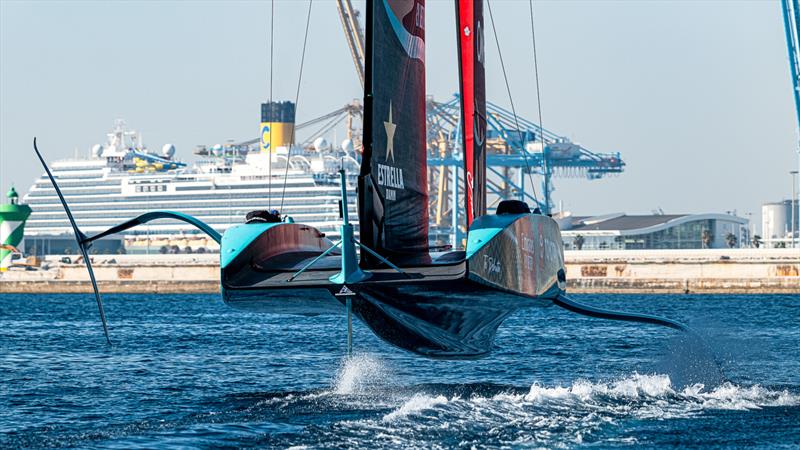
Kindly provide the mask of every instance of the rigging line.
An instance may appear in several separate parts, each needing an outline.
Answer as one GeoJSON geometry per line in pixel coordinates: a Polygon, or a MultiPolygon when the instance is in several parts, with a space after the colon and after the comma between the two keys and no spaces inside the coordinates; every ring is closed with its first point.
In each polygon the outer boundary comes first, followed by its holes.
{"type": "Polygon", "coordinates": [[[535,78],[537,97],[537,102],[539,125],[539,129],[540,139],[542,143],[542,162],[545,181],[545,188],[544,197],[546,213],[550,214],[549,195],[549,175],[548,171],[550,170],[545,146],[543,126],[541,98],[541,94],[539,78],[538,63],[536,46],[533,5],[533,0],[529,0],[529,4],[531,31],[533,52],[533,57],[535,78]]]}
{"type": "MultiPolygon", "coordinates": [[[[270,66],[269,89],[269,99],[270,117],[271,115],[273,96],[273,70],[274,28],[274,0],[271,1],[270,26],[270,66]]],[[[273,150],[272,143],[273,140],[272,135],[272,131],[270,128],[269,133],[269,146],[267,154],[268,160],[268,210],[271,210],[272,175],[271,177],[272,169],[272,154],[273,150]]],[[[263,130],[261,139],[263,141],[263,130]]]]}
{"type": "MultiPolygon", "coordinates": [[[[307,41],[308,37],[313,0],[309,0],[305,31],[298,78],[295,99],[295,114],[296,114],[301,84],[307,45],[307,41]]],[[[294,143],[295,139],[295,127],[292,127],[291,139],[287,153],[286,164],[284,175],[282,194],[280,208],[282,212],[284,203],[289,166],[291,154],[291,147],[294,143]]]]}
{"type": "MultiPolygon", "coordinates": [[[[521,132],[517,115],[513,99],[511,92],[503,57],[499,42],[499,38],[496,29],[491,6],[491,1],[487,0],[487,4],[489,12],[490,20],[500,60],[507,92],[511,106],[515,124],[517,131],[517,137],[521,139],[521,132]]],[[[538,204],[538,198],[530,166],[528,160],[528,156],[527,151],[523,148],[521,148],[524,157],[523,159],[525,163],[533,193],[533,197],[538,204]]]]}
{"type": "Polygon", "coordinates": [[[331,130],[343,120],[343,118],[340,114],[340,116],[333,117],[330,121],[326,123],[310,136],[303,141],[311,144],[317,137],[321,137],[325,133],[331,130]]]}

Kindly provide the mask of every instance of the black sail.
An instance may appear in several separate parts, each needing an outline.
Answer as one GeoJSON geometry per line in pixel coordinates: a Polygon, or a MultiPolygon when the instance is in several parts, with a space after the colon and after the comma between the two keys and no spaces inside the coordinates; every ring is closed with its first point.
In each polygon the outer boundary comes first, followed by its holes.
{"type": "MultiPolygon", "coordinates": [[[[359,216],[361,241],[381,254],[395,261],[402,261],[404,257],[427,255],[428,245],[428,208],[426,142],[424,14],[424,0],[367,0],[366,31],[364,151],[359,180],[359,216]]],[[[362,265],[375,265],[375,260],[362,251],[362,265]]]]}

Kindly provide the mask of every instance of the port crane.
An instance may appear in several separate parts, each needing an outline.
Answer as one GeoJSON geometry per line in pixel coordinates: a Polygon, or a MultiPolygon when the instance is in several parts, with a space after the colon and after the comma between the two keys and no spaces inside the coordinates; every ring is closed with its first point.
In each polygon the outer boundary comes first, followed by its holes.
{"type": "MultiPolygon", "coordinates": [[[[516,116],[510,111],[487,100],[487,135],[486,139],[488,208],[491,212],[501,199],[516,198],[538,207],[546,212],[552,212],[553,177],[581,177],[592,180],[622,173],[625,165],[619,152],[611,153],[599,153],[591,151],[561,135],[540,127],[528,119],[516,116]],[[533,180],[533,175],[542,179],[540,196],[535,195],[535,186],[526,186],[526,180],[533,180]]],[[[437,173],[438,179],[435,186],[431,186],[432,215],[437,226],[447,226],[454,232],[456,243],[465,236],[464,221],[458,214],[458,196],[464,195],[451,187],[461,185],[455,177],[464,176],[458,171],[463,153],[459,137],[461,128],[459,99],[456,93],[449,101],[441,103],[429,98],[427,110],[429,151],[428,166],[437,173]],[[445,224],[444,217],[449,217],[451,223],[445,224]],[[453,179],[453,183],[445,182],[448,177],[453,179]],[[457,216],[449,214],[454,209],[457,216]]]]}
{"type": "Polygon", "coordinates": [[[336,0],[337,8],[345,35],[355,66],[358,77],[363,89],[364,83],[364,61],[365,57],[364,40],[364,33],[358,21],[359,12],[352,6],[351,0],[336,0]]]}

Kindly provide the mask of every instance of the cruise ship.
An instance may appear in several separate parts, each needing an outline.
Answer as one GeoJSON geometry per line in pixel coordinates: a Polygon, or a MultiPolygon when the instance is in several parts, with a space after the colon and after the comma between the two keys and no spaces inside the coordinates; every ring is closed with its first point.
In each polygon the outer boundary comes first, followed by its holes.
{"type": "MultiPolygon", "coordinates": [[[[201,147],[194,151],[201,159],[190,165],[177,159],[174,146],[166,143],[159,152],[153,152],[143,145],[140,133],[128,129],[124,121],[117,120],[105,143],[94,146],[86,157],[52,162],[50,166],[81,229],[91,235],[143,213],[154,210],[171,210],[195,216],[222,233],[230,226],[243,222],[249,211],[275,209],[299,222],[314,226],[335,239],[338,235],[341,190],[337,171],[343,164],[348,174],[349,210],[356,215],[355,182],[358,171],[358,158],[351,141],[345,140],[341,146],[333,147],[320,138],[307,147],[289,145],[292,123],[271,123],[262,106],[262,137],[253,141],[201,147]]],[[[188,253],[219,252],[218,244],[189,225],[179,222],[162,220],[95,242],[90,252],[99,254],[188,253]]],[[[47,176],[43,174],[31,187],[24,200],[33,210],[26,226],[26,252],[33,255],[58,254],[76,254],[77,247],[65,213],[47,176]]],[[[292,122],[295,109],[291,106],[292,122]]]]}

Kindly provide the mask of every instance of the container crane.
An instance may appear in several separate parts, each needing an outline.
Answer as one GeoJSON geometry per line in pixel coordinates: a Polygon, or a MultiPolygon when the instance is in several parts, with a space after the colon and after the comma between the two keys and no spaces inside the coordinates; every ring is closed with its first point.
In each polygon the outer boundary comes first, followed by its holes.
{"type": "MultiPolygon", "coordinates": [[[[800,131],[800,38],[800,8],[798,5],[798,0],[781,0],[788,54],[793,91],[793,96],[796,112],[798,131],[800,131]]],[[[791,200],[791,216],[792,218],[791,243],[794,247],[797,228],[796,218],[797,216],[796,206],[796,199],[794,195],[795,187],[793,178],[793,197],[791,200]]],[[[798,154],[798,164],[800,167],[800,141],[796,150],[798,154]]]]}
{"type": "MultiPolygon", "coordinates": [[[[625,164],[619,153],[599,153],[591,151],[561,135],[545,129],[522,117],[514,117],[513,113],[487,100],[487,187],[490,200],[489,211],[502,199],[516,198],[546,210],[552,205],[553,177],[583,177],[591,181],[623,172],[625,164]],[[532,175],[540,176],[542,181],[541,197],[533,196],[531,187],[526,187],[526,180],[532,175]]],[[[441,103],[430,99],[427,106],[428,134],[428,165],[433,170],[438,170],[438,179],[432,183],[429,191],[432,202],[432,217],[436,218],[436,225],[455,230],[455,242],[459,242],[463,235],[463,220],[456,207],[454,215],[448,205],[458,205],[458,195],[464,195],[451,187],[461,185],[457,178],[463,176],[458,170],[462,163],[461,141],[458,137],[461,129],[459,99],[457,93],[449,102],[441,103]],[[445,217],[449,218],[449,223],[443,222],[445,217]]]]}

